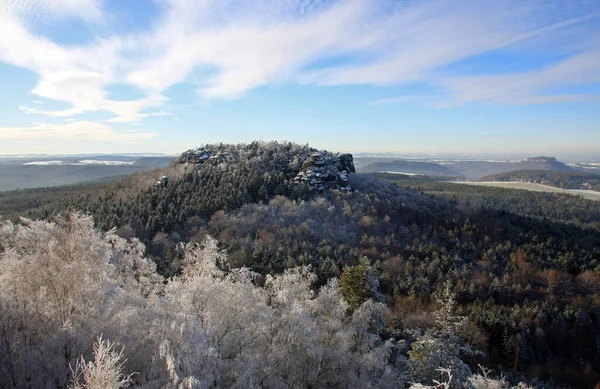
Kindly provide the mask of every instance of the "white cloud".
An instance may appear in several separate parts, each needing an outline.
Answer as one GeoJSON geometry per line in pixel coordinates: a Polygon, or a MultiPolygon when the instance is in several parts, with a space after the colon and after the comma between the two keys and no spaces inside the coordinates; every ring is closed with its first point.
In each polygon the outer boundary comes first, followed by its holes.
{"type": "MultiPolygon", "coordinates": [[[[205,15],[198,16],[185,7],[187,2],[174,1],[163,21],[146,41],[151,55],[127,76],[127,81],[141,88],[156,92],[184,80],[198,67],[206,69],[201,94],[207,97],[236,97],[248,90],[261,85],[289,80],[306,64],[318,59],[363,48],[375,42],[375,34],[370,32],[368,26],[361,26],[362,15],[369,13],[369,3],[364,1],[342,1],[315,14],[303,15],[289,20],[290,16],[273,11],[267,13],[259,12],[260,6],[223,25],[216,26],[205,17],[216,11],[204,3],[205,15]]],[[[212,2],[213,7],[218,7],[218,3],[212,2]]],[[[237,5],[244,2],[232,2],[237,5]]]]}
{"type": "Polygon", "coordinates": [[[124,132],[116,131],[108,125],[102,123],[87,121],[78,121],[65,124],[55,124],[37,123],[31,126],[15,127],[0,127],[0,139],[11,140],[37,140],[50,139],[73,140],[85,140],[97,142],[137,142],[153,138],[157,135],[156,133],[140,132],[124,132]]]}
{"type": "Polygon", "coordinates": [[[107,122],[118,122],[125,123],[134,121],[138,121],[148,117],[163,116],[171,116],[174,114],[163,110],[147,113],[143,113],[137,112],[131,116],[123,115],[112,118],[107,120],[107,122]]]}
{"type": "MultiPolygon", "coordinates": [[[[270,0],[162,0],[160,14],[148,30],[129,35],[111,35],[98,37],[83,45],[64,45],[40,35],[36,26],[50,24],[65,18],[74,18],[96,25],[105,23],[108,16],[101,0],[0,0],[0,60],[35,72],[40,77],[31,92],[36,96],[70,104],[68,109],[56,110],[22,107],[23,112],[54,117],[69,117],[95,111],[106,111],[115,115],[109,122],[133,122],[168,113],[162,110],[167,102],[164,92],[172,86],[184,82],[192,82],[204,98],[236,98],[259,86],[282,83],[299,83],[321,85],[430,83],[454,97],[448,104],[460,104],[472,101],[509,102],[520,104],[597,99],[596,95],[576,94],[546,95],[542,92],[549,87],[597,82],[600,68],[596,46],[589,42],[598,32],[597,23],[600,19],[600,3],[596,0],[548,3],[542,0],[409,0],[400,2],[392,0],[340,0],[335,2],[303,0],[274,1],[270,0]],[[448,67],[484,53],[511,50],[515,56],[522,50],[531,50],[532,42],[539,48],[551,46],[554,53],[565,57],[562,61],[526,72],[475,76],[451,72],[448,67]],[[107,88],[114,85],[134,86],[146,95],[142,98],[122,101],[108,98],[107,88]]],[[[407,101],[405,96],[372,103],[383,104],[407,101]]]]}
{"type": "MultiPolygon", "coordinates": [[[[459,1],[427,1],[425,5],[407,9],[383,19],[379,28],[383,31],[385,37],[374,50],[371,59],[367,59],[364,64],[350,64],[314,71],[303,75],[303,80],[308,83],[316,83],[320,85],[344,85],[349,84],[392,85],[401,83],[428,81],[442,73],[446,66],[486,53],[501,50],[575,24],[600,19],[600,14],[596,13],[554,21],[556,9],[545,14],[543,3],[532,1],[527,2],[505,1],[492,2],[484,1],[459,1]]],[[[567,12],[566,7],[564,19],[569,17],[571,13],[567,12]]],[[[599,71],[599,65],[593,65],[599,71]]]]}

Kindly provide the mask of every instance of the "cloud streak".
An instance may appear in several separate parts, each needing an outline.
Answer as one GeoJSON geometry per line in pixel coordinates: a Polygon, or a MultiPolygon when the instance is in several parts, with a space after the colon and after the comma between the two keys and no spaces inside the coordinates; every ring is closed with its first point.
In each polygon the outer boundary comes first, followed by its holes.
{"type": "MultiPolygon", "coordinates": [[[[92,25],[108,22],[109,12],[100,0],[0,0],[0,61],[33,71],[39,78],[31,94],[69,104],[69,108],[61,110],[20,107],[24,113],[54,117],[69,117],[97,111],[111,112],[114,116],[108,121],[126,123],[165,114],[166,90],[179,83],[193,83],[201,98],[238,98],[254,88],[266,85],[294,83],[324,86],[363,84],[381,86],[422,83],[439,88],[449,97],[446,106],[475,102],[533,104],[567,101],[598,100],[596,94],[547,94],[548,88],[600,82],[599,34],[600,6],[596,0],[582,0],[575,6],[569,2],[549,2],[537,0],[418,0],[401,2],[389,0],[343,0],[331,2],[303,0],[274,1],[162,0],[159,14],[147,30],[128,34],[98,36],[85,44],[64,45],[38,33],[37,27],[58,20],[73,19],[92,25]],[[525,72],[478,74],[464,74],[451,70],[451,66],[484,54],[508,50],[517,54],[532,42],[542,47],[566,34],[571,34],[564,44],[551,48],[566,58],[525,72]],[[110,99],[107,89],[115,85],[132,86],[144,94],[143,98],[128,100],[110,99]]],[[[386,104],[425,99],[418,95],[414,98],[386,98],[372,104],[386,104]]]]}
{"type": "Polygon", "coordinates": [[[0,127],[0,139],[9,140],[20,140],[18,141],[51,139],[64,140],[84,140],[98,142],[137,142],[150,139],[158,135],[156,133],[142,132],[120,132],[115,130],[106,124],[89,121],[77,121],[66,124],[55,124],[37,123],[31,126],[15,127],[0,127]]]}
{"type": "Polygon", "coordinates": [[[569,87],[581,85],[600,83],[600,39],[595,39],[595,47],[582,53],[570,57],[562,61],[538,70],[518,73],[455,77],[448,77],[438,80],[439,84],[449,90],[454,97],[450,104],[457,105],[472,102],[482,102],[512,105],[523,105],[564,102],[591,101],[600,101],[600,94],[560,93],[552,93],[553,88],[569,87]]]}

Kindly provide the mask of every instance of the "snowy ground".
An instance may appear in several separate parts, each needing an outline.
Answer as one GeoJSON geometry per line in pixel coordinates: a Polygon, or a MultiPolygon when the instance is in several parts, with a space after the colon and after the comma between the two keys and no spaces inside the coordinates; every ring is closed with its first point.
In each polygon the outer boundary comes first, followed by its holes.
{"type": "Polygon", "coordinates": [[[57,165],[71,165],[75,166],[92,165],[117,166],[126,166],[133,165],[136,161],[129,161],[107,160],[81,160],[76,162],[72,161],[65,162],[61,160],[51,160],[47,161],[37,161],[27,162],[22,165],[46,166],[57,165]]]}

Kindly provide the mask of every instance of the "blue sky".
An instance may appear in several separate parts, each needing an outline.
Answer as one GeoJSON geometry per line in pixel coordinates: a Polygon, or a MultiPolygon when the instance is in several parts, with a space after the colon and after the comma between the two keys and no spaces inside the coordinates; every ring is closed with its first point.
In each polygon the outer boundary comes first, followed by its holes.
{"type": "Polygon", "coordinates": [[[223,0],[0,0],[0,154],[44,153],[179,152],[204,143],[262,140],[288,140],[334,151],[411,153],[548,154],[566,158],[600,159],[600,0],[589,0],[223,0]]]}

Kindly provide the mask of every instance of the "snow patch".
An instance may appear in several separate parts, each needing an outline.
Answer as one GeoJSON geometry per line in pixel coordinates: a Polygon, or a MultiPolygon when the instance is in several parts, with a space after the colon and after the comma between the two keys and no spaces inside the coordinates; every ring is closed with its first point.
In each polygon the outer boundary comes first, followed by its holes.
{"type": "Polygon", "coordinates": [[[74,164],[75,165],[98,165],[119,166],[128,166],[133,165],[135,161],[128,161],[108,160],[80,160],[79,162],[74,164]]]}
{"type": "Polygon", "coordinates": [[[52,165],[63,165],[63,161],[59,160],[52,160],[50,161],[35,161],[24,163],[24,165],[47,166],[52,165]]]}
{"type": "Polygon", "coordinates": [[[402,172],[392,171],[385,171],[382,173],[395,174],[403,175],[414,176],[425,176],[425,174],[415,173],[402,172]]]}

